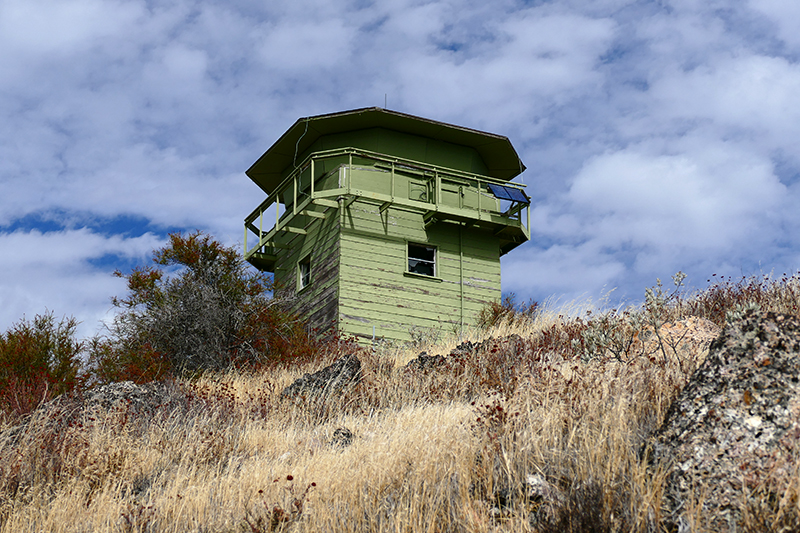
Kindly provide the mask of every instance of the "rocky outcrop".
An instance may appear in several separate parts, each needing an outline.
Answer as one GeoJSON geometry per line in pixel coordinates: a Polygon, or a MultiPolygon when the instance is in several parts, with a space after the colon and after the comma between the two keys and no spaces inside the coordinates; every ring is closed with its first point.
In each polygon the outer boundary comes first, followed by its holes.
{"type": "Polygon", "coordinates": [[[523,342],[519,335],[514,334],[506,337],[494,338],[485,339],[487,340],[477,343],[470,341],[465,341],[459,344],[446,355],[430,355],[426,352],[421,352],[404,367],[408,370],[419,371],[425,371],[435,369],[462,358],[476,355],[486,350],[497,350],[499,346],[511,346],[516,348],[519,344],[523,342]]]}
{"type": "Polygon", "coordinates": [[[408,363],[405,368],[408,370],[421,371],[425,371],[436,368],[442,365],[446,362],[445,356],[439,355],[428,355],[427,352],[421,352],[419,355],[408,363]]]}
{"type": "Polygon", "coordinates": [[[673,526],[679,530],[688,530],[689,524],[685,514],[693,506],[702,505],[693,514],[703,518],[702,530],[735,531],[741,519],[741,507],[747,495],[755,492],[780,495],[793,472],[794,459],[800,450],[800,317],[752,311],[726,327],[710,346],[708,356],[670,407],[664,423],[651,440],[653,460],[671,465],[665,496],[673,526]]]}
{"type": "Polygon", "coordinates": [[[107,410],[124,408],[130,413],[151,413],[161,408],[185,406],[185,396],[176,384],[168,382],[151,382],[143,384],[135,384],[132,380],[107,384],[88,391],[84,397],[84,408],[98,407],[107,410]]]}
{"type": "Polygon", "coordinates": [[[352,354],[341,358],[331,365],[313,374],[306,374],[294,382],[282,391],[281,397],[287,399],[330,396],[340,394],[347,386],[357,383],[362,378],[361,361],[353,354],[352,354]]]}
{"type": "Polygon", "coordinates": [[[64,431],[69,425],[80,420],[82,416],[92,416],[100,412],[115,412],[129,419],[138,421],[140,429],[144,430],[148,421],[158,413],[169,415],[181,410],[186,411],[189,406],[186,396],[179,386],[172,382],[152,382],[144,384],[136,384],[130,380],[102,385],[79,394],[67,394],[59,396],[43,404],[20,420],[18,424],[0,434],[0,444],[15,445],[30,430],[43,433],[64,431]]]}

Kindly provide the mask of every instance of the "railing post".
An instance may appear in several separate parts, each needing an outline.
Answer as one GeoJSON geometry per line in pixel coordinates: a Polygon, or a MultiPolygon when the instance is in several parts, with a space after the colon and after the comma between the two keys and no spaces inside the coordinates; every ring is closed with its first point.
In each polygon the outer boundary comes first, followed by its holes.
{"type": "Polygon", "coordinates": [[[481,181],[479,178],[477,181],[478,188],[477,186],[478,200],[478,207],[479,221],[482,220],[482,198],[483,194],[482,190],[481,181]]]}
{"type": "Polygon", "coordinates": [[[394,201],[395,191],[395,162],[391,160],[391,169],[390,188],[391,186],[390,193],[390,197],[392,201],[394,201]]]}
{"type": "Polygon", "coordinates": [[[347,175],[345,180],[347,185],[346,188],[346,194],[350,195],[351,191],[351,187],[352,183],[351,178],[352,178],[353,156],[352,151],[348,153],[349,158],[348,161],[348,170],[347,175]]]}

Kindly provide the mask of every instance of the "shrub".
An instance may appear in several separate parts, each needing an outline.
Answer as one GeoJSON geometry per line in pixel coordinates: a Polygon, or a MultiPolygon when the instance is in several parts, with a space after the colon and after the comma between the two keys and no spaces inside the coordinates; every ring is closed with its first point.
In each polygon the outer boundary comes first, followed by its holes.
{"type": "Polygon", "coordinates": [[[0,335],[0,407],[5,415],[20,416],[30,412],[43,402],[49,400],[58,395],[72,391],[78,387],[82,381],[80,357],[84,348],[83,343],[76,340],[74,335],[78,322],[73,318],[64,318],[57,323],[52,313],[38,315],[31,321],[23,319],[14,325],[5,333],[0,335]]]}
{"type": "Polygon", "coordinates": [[[109,327],[109,335],[93,340],[91,352],[94,369],[101,382],[128,379],[138,382],[160,379],[173,374],[191,375],[204,370],[221,370],[231,367],[252,367],[288,358],[311,355],[313,347],[303,324],[285,310],[281,300],[270,298],[271,280],[263,274],[250,269],[238,252],[197,231],[189,235],[170,234],[168,245],[153,252],[155,266],[137,267],[129,275],[116,271],[116,276],[126,279],[128,291],[127,297],[112,299],[112,303],[121,310],[109,327]]]}
{"type": "Polygon", "coordinates": [[[800,273],[788,277],[785,273],[781,279],[773,279],[768,276],[758,276],[744,277],[737,280],[721,275],[718,279],[714,273],[714,282],[705,290],[694,297],[689,303],[689,313],[706,318],[720,326],[725,324],[728,313],[751,306],[757,306],[765,310],[795,314],[800,313],[800,273]]]}

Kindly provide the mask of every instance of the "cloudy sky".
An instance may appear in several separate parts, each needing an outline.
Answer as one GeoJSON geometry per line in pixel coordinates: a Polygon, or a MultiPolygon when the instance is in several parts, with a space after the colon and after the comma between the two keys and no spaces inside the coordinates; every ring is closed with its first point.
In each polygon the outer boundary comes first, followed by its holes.
{"type": "Polygon", "coordinates": [[[299,117],[388,103],[391,109],[505,135],[511,139],[528,168],[523,177],[532,198],[532,241],[503,258],[503,289],[527,300],[596,298],[613,288],[614,299],[641,300],[645,288],[683,269],[692,285],[701,288],[712,274],[733,276],[793,272],[800,268],[800,3],[783,0],[558,0],[554,1],[416,0],[1,0],[0,19],[0,329],[47,310],[82,320],[81,335],[91,335],[111,313],[110,296],[124,294],[124,284],[110,272],[144,263],[171,231],[205,230],[227,244],[236,245],[243,239],[242,220],[263,198],[243,172],[299,117]]]}

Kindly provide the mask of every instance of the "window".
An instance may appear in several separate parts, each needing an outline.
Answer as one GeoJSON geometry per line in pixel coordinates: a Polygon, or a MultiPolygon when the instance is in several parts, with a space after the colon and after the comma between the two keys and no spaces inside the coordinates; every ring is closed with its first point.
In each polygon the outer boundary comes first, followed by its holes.
{"type": "Polygon", "coordinates": [[[298,285],[299,291],[310,285],[311,281],[310,254],[309,256],[307,256],[298,263],[298,285]]]}
{"type": "Polygon", "coordinates": [[[436,275],[435,263],[436,251],[436,247],[408,243],[408,272],[432,277],[436,275]]]}

